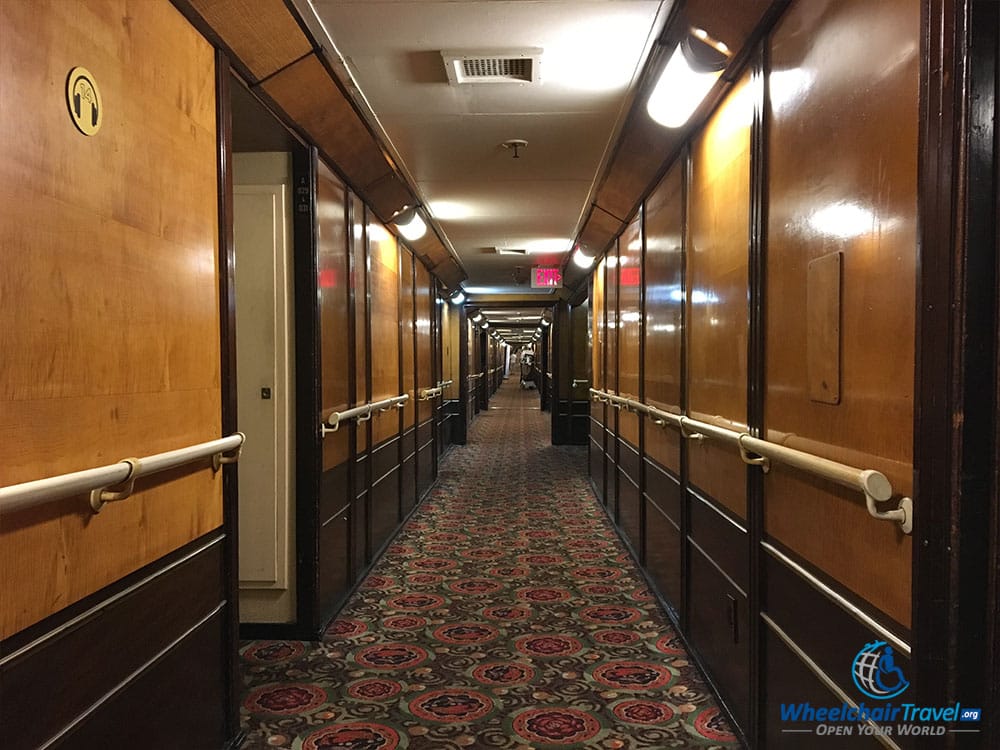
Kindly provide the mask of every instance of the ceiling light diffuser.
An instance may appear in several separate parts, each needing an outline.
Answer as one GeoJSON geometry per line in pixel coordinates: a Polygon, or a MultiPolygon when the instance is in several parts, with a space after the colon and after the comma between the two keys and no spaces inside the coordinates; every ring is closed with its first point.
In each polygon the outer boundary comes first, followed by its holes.
{"type": "Polygon", "coordinates": [[[692,37],[687,37],[674,50],[647,102],[647,112],[657,123],[670,128],[679,128],[687,122],[715,84],[725,67],[726,57],[713,47],[692,37]],[[705,54],[705,49],[714,54],[714,60],[712,54],[705,54]]]}
{"type": "Polygon", "coordinates": [[[594,258],[586,254],[579,248],[577,248],[572,257],[575,264],[577,266],[584,269],[588,269],[592,267],[594,263],[594,258]]]}
{"type": "Polygon", "coordinates": [[[393,221],[404,238],[413,241],[420,239],[426,233],[427,227],[416,208],[409,207],[400,212],[394,217],[393,221]]]}

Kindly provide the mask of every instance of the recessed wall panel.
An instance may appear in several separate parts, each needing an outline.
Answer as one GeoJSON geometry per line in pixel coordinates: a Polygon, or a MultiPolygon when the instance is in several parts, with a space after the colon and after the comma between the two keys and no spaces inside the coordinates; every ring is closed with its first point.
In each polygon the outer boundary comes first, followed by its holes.
{"type": "MultiPolygon", "coordinates": [[[[753,93],[748,73],[737,82],[692,146],[688,210],[687,263],[687,355],[688,411],[692,417],[742,431],[746,429],[747,409],[749,208],[750,204],[750,130],[753,114],[753,93]]],[[[737,451],[709,440],[691,444],[689,455],[689,477],[692,484],[742,517],[746,517],[746,470],[737,451]]]]}
{"type": "MultiPolygon", "coordinates": [[[[807,2],[793,5],[775,30],[770,50],[769,159],[765,422],[770,440],[861,468],[883,471],[899,494],[912,492],[913,395],[917,248],[917,180],[920,7],[902,0],[874,4],[856,0],[836,0],[817,15],[807,2]],[[840,375],[835,399],[830,380],[840,375]]],[[[910,621],[911,540],[896,525],[868,517],[863,496],[802,473],[775,467],[766,478],[766,532],[904,625],[910,621]]]]}

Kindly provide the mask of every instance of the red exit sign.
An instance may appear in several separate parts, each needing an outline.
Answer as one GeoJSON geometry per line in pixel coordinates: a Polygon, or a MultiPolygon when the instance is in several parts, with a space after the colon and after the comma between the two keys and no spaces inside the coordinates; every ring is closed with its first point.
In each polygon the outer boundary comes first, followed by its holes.
{"type": "Polygon", "coordinates": [[[562,288],[562,275],[558,267],[532,267],[531,284],[531,288],[562,288]]]}

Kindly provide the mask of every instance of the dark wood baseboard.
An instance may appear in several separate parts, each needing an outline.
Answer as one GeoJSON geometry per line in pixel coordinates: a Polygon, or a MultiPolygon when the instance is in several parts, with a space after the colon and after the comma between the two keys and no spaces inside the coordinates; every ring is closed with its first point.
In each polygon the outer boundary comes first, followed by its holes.
{"type": "Polygon", "coordinates": [[[0,644],[0,682],[3,686],[3,699],[0,703],[0,733],[8,750],[46,746],[87,749],[106,745],[113,738],[113,746],[171,749],[181,747],[218,750],[230,739],[227,735],[228,602],[224,584],[224,535],[216,531],[180,549],[0,644]]]}

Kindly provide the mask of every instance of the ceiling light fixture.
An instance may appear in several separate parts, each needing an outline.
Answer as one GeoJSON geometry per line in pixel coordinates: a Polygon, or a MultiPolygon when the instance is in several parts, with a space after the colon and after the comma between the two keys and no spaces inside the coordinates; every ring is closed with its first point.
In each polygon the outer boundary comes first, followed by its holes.
{"type": "Polygon", "coordinates": [[[451,295],[450,300],[454,305],[459,305],[465,302],[466,297],[462,290],[458,289],[451,295]]]}
{"type": "Polygon", "coordinates": [[[678,44],[663,70],[647,102],[647,112],[657,123],[670,128],[678,128],[686,123],[718,80],[728,61],[728,47],[712,39],[703,30],[695,29],[678,44]]]}
{"type": "Polygon", "coordinates": [[[483,316],[482,312],[477,312],[472,318],[473,322],[479,323],[478,322],[482,321],[483,317],[483,316]]]}
{"type": "Polygon", "coordinates": [[[550,321],[544,318],[541,321],[541,325],[546,327],[550,325],[550,321]]]}
{"type": "Polygon", "coordinates": [[[413,241],[420,239],[426,233],[427,227],[418,211],[418,207],[411,207],[407,206],[392,217],[392,221],[396,226],[404,238],[413,241]]]}
{"type": "Polygon", "coordinates": [[[574,252],[572,258],[575,265],[583,269],[588,269],[592,267],[595,259],[583,252],[582,248],[578,247],[574,252]]]}

